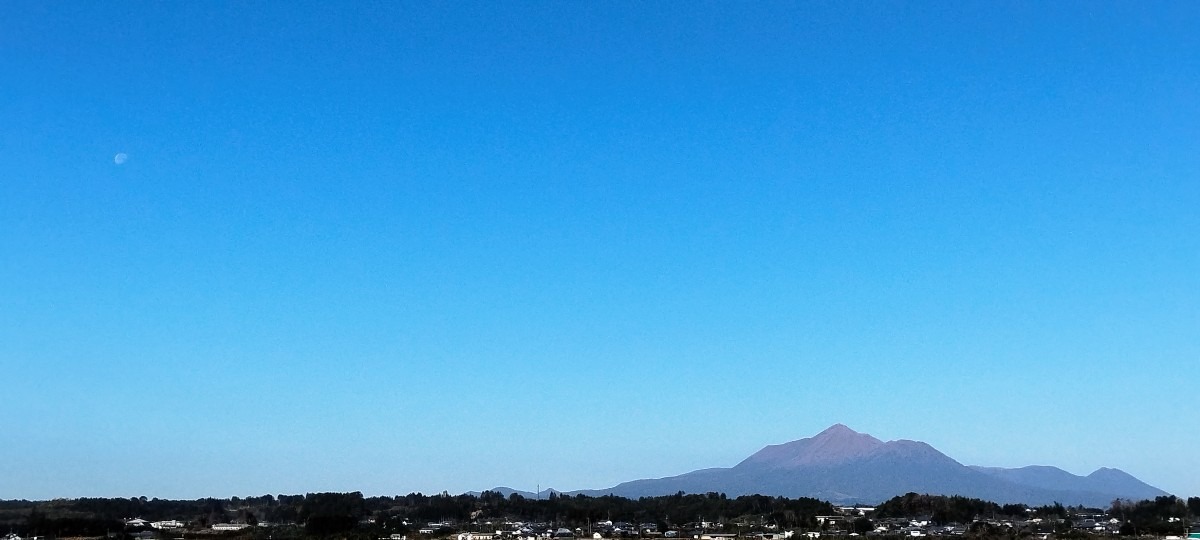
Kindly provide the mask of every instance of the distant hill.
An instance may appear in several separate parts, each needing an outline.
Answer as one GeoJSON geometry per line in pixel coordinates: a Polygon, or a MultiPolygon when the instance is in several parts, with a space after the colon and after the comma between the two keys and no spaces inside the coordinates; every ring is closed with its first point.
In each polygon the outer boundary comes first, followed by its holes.
{"type": "MultiPolygon", "coordinates": [[[[526,499],[538,499],[536,498],[547,499],[552,494],[561,494],[563,493],[552,488],[548,488],[538,493],[514,489],[507,487],[496,487],[486,491],[496,492],[502,495],[506,498],[515,493],[526,499]]],[[[472,491],[465,494],[478,497],[482,492],[476,491],[472,491]]]]}
{"type": "Polygon", "coordinates": [[[670,494],[682,491],[689,493],[722,492],[732,496],[755,494],[794,497],[814,497],[837,503],[876,503],[906,492],[969,496],[1001,503],[1049,504],[1055,502],[1072,505],[1107,506],[1115,498],[1143,499],[1166,494],[1117,469],[1101,469],[1084,478],[1053,467],[1031,467],[1008,469],[965,466],[923,442],[907,440],[885,442],[837,423],[813,437],[765,447],[731,468],[703,469],[676,476],[627,482],[605,489],[570,492],[594,495],[613,494],[632,498],[670,494]]]}
{"type": "Polygon", "coordinates": [[[1134,500],[1153,499],[1166,493],[1118,469],[1101,468],[1086,476],[1078,476],[1053,466],[1030,466],[1010,469],[1004,468],[972,466],[974,470],[1017,484],[1049,489],[1064,489],[1075,491],[1105,494],[1120,494],[1121,498],[1134,500]]]}

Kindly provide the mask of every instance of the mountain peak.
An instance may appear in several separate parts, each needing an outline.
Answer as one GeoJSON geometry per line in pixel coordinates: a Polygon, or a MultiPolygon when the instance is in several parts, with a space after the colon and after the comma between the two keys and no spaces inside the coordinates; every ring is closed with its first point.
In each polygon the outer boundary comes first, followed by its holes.
{"type": "Polygon", "coordinates": [[[861,435],[857,432],[845,425],[840,423],[836,423],[817,434],[814,438],[830,437],[835,436],[844,436],[861,435]]]}
{"type": "Polygon", "coordinates": [[[828,466],[840,464],[860,457],[883,445],[881,441],[869,435],[857,432],[840,423],[832,426],[812,437],[777,445],[767,446],[738,465],[742,467],[781,468],[789,469],[807,466],[828,466]]]}
{"type": "Polygon", "coordinates": [[[1124,482],[1130,480],[1136,480],[1136,478],[1122,470],[1115,468],[1101,467],[1086,476],[1097,481],[1110,482],[1124,482]]]}
{"type": "Polygon", "coordinates": [[[811,437],[765,447],[731,468],[703,469],[671,477],[630,481],[608,489],[584,492],[591,495],[615,494],[632,498],[681,492],[692,493],[723,492],[730,496],[754,494],[794,497],[816,497],[840,503],[877,503],[901,493],[909,492],[964,496],[988,500],[1042,505],[1052,501],[1089,506],[1102,506],[1119,497],[1134,500],[1151,499],[1165,493],[1116,469],[1101,468],[1087,477],[1076,476],[1056,467],[1034,466],[1012,469],[993,467],[967,467],[924,442],[904,439],[884,442],[841,424],[835,424],[811,437]]]}
{"type": "Polygon", "coordinates": [[[1144,482],[1124,471],[1116,468],[1101,467],[1085,477],[1097,491],[1101,491],[1109,493],[1118,493],[1135,500],[1140,499],[1150,499],[1167,493],[1144,482]]]}

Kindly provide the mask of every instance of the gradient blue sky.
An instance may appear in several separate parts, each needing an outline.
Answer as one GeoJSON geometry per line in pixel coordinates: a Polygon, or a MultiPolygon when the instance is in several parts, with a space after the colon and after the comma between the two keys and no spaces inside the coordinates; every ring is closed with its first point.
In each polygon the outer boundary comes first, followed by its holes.
{"type": "Polygon", "coordinates": [[[734,463],[764,445],[810,436],[837,421],[884,439],[923,439],[964,463],[997,466],[1056,465],[1078,474],[1111,465],[1180,495],[1200,495],[1200,44],[1200,4],[1193,2],[948,2],[606,2],[2,2],[0,21],[0,498],[103,496],[193,497],[359,490],[369,494],[460,491],[498,486],[580,489],[734,463]]]}

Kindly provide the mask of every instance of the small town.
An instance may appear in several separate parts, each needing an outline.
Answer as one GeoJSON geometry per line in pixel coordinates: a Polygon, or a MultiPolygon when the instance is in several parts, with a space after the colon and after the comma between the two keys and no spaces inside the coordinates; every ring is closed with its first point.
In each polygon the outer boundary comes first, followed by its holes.
{"type": "Polygon", "coordinates": [[[0,501],[0,525],[9,530],[4,540],[51,540],[74,538],[173,540],[196,538],[264,539],[339,538],[359,540],[514,540],[571,539],[812,540],[822,538],[903,538],[946,537],[1045,540],[1111,537],[1181,540],[1200,538],[1200,498],[1183,499],[1171,496],[1136,502],[1117,500],[1107,509],[1047,505],[1001,504],[955,496],[905,494],[876,505],[836,506],[816,499],[757,496],[730,498],[717,494],[646,497],[639,499],[556,495],[539,500],[485,491],[479,495],[437,496],[364,497],[359,493],[326,493],[291,496],[173,501],[134,499],[83,499],[40,502],[0,501]],[[143,515],[112,518],[112,511],[143,509],[143,515]]]}

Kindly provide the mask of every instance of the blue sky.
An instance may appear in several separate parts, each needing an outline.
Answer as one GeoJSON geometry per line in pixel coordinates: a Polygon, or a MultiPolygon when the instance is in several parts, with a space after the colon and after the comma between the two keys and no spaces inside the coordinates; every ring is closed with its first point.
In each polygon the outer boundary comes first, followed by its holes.
{"type": "Polygon", "coordinates": [[[807,437],[838,421],[881,438],[923,439],[964,463],[997,466],[1056,465],[1079,474],[1110,465],[1180,495],[1200,495],[1200,406],[1200,32],[1200,6],[1189,2],[633,3],[5,2],[0,7],[0,420],[0,499],[99,496],[191,497],[360,490],[371,495],[495,487],[581,489],[735,463],[764,445],[807,437]]]}

